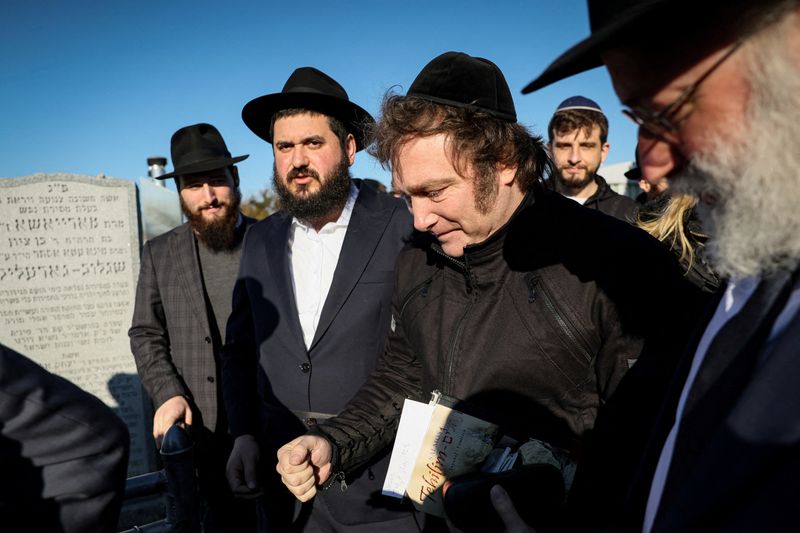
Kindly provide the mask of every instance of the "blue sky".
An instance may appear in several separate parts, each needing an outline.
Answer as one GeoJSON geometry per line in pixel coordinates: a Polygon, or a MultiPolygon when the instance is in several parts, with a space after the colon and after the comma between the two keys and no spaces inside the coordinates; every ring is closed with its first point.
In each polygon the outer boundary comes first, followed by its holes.
{"type": "MultiPolygon", "coordinates": [[[[338,80],[356,102],[375,115],[384,92],[393,87],[403,93],[430,58],[453,49],[493,60],[503,70],[514,94],[519,120],[541,135],[556,105],[566,97],[580,93],[596,100],[609,115],[611,149],[607,163],[632,160],[635,138],[635,126],[623,117],[605,69],[596,69],[556,84],[531,95],[521,95],[521,88],[539,74],[557,55],[590,33],[585,0],[501,0],[494,2],[468,0],[383,2],[379,1],[236,2],[121,0],[2,0],[0,10],[0,177],[15,177],[40,172],[62,172],[108,176],[136,180],[147,173],[146,158],[157,154],[168,157],[171,133],[187,124],[210,122],[220,129],[233,155],[251,154],[239,167],[245,197],[270,184],[272,163],[271,147],[251,133],[239,118],[244,104],[256,96],[279,91],[292,71],[299,66],[315,66],[338,80]]],[[[388,182],[390,176],[365,154],[359,153],[352,174],[388,182]]]]}

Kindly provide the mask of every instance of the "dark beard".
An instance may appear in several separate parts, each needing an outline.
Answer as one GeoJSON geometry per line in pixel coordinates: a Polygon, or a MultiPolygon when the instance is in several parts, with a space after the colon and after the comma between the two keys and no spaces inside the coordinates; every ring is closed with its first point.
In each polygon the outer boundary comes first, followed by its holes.
{"type": "Polygon", "coordinates": [[[192,213],[181,197],[180,201],[181,209],[188,220],[197,238],[210,249],[215,252],[231,250],[238,244],[235,229],[239,214],[239,208],[241,200],[241,193],[237,186],[231,204],[224,204],[224,215],[211,221],[206,220],[200,212],[192,213]]]}
{"type": "MultiPolygon", "coordinates": [[[[292,169],[287,176],[287,181],[299,174],[313,177],[321,184],[318,191],[314,193],[307,193],[302,196],[292,193],[284,182],[277,174],[277,168],[273,164],[273,186],[279,197],[281,208],[286,210],[297,219],[307,223],[313,223],[324,218],[337,211],[341,211],[345,204],[349,195],[351,184],[351,178],[347,161],[344,155],[337,166],[333,168],[326,180],[321,180],[317,172],[307,167],[292,169]]],[[[304,186],[301,191],[307,190],[304,186]]]]}
{"type": "Polygon", "coordinates": [[[563,174],[563,170],[559,168],[555,178],[564,192],[574,192],[577,190],[581,191],[593,182],[599,167],[591,171],[587,168],[586,176],[582,181],[577,181],[565,178],[563,174]]]}

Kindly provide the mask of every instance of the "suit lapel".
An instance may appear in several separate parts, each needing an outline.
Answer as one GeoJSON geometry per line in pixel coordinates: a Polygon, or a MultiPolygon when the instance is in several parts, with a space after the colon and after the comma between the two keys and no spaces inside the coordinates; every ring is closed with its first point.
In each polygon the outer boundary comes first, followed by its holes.
{"type": "Polygon", "coordinates": [[[291,269],[288,254],[288,240],[292,217],[282,212],[274,216],[281,216],[280,220],[273,226],[265,242],[265,254],[268,265],[268,279],[261,280],[265,285],[273,287],[274,299],[271,303],[277,308],[279,316],[283,318],[290,335],[299,346],[298,353],[303,355],[302,359],[305,361],[306,348],[300,323],[293,286],[291,269]]]}
{"type": "MultiPolygon", "coordinates": [[[[668,520],[676,502],[684,501],[686,494],[692,492],[690,480],[697,476],[695,471],[707,463],[713,464],[716,459],[706,458],[709,451],[720,438],[728,442],[736,442],[729,433],[726,422],[752,379],[759,355],[763,352],[768,335],[774,322],[786,303],[791,287],[791,273],[781,270],[762,281],[740,311],[723,326],[710,344],[688,396],[678,432],[668,475],[654,526],[668,520]]],[[[727,458],[738,462],[738,458],[727,458]]]]}
{"type": "Polygon", "coordinates": [[[177,272],[178,278],[189,298],[190,304],[195,314],[209,336],[210,330],[205,299],[203,291],[203,284],[197,255],[195,239],[190,226],[187,222],[178,228],[170,237],[170,253],[173,264],[177,266],[177,272]]]}
{"type": "Polygon", "coordinates": [[[384,215],[377,204],[377,193],[368,187],[361,186],[360,191],[352,212],[329,292],[323,307],[315,336],[309,351],[313,350],[325,333],[339,312],[364,272],[391,218],[384,215]]]}

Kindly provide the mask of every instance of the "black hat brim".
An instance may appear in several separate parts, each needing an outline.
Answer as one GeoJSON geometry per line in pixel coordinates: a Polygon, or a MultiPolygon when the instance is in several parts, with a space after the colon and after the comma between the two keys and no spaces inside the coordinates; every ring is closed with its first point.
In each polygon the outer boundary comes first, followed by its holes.
{"type": "Polygon", "coordinates": [[[623,173],[627,180],[638,181],[642,179],[641,169],[638,167],[634,167],[623,173]]]}
{"type": "Polygon", "coordinates": [[[569,49],[555,60],[535,79],[522,89],[522,94],[527,94],[568,77],[598,67],[602,65],[601,53],[621,39],[634,25],[642,23],[643,19],[652,16],[654,11],[666,4],[670,0],[652,0],[642,2],[617,16],[607,24],[593,32],[590,36],[569,49]]]}
{"type": "Polygon", "coordinates": [[[306,109],[318,112],[322,114],[335,117],[343,123],[350,133],[354,135],[358,152],[366,147],[367,141],[366,127],[374,122],[373,117],[365,110],[356,104],[347,100],[328,95],[303,92],[287,92],[265,95],[252,100],[245,105],[242,111],[242,119],[251,131],[267,142],[272,143],[271,128],[271,119],[276,112],[286,109],[306,109]]]}
{"type": "Polygon", "coordinates": [[[177,168],[173,172],[161,175],[155,178],[161,180],[184,175],[192,174],[214,170],[227,167],[247,159],[250,155],[243,155],[241,156],[226,158],[216,158],[197,162],[177,168]]]}

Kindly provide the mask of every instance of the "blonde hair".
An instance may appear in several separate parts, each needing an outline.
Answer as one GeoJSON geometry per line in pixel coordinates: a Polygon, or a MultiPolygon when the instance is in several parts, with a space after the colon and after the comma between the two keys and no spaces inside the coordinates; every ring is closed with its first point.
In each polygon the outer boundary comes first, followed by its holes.
{"type": "Polygon", "coordinates": [[[669,245],[672,250],[680,249],[679,261],[687,266],[687,272],[691,270],[695,257],[695,248],[702,245],[701,241],[705,239],[705,235],[691,231],[686,226],[690,213],[697,203],[697,197],[686,194],[674,194],[669,199],[666,205],[661,212],[646,220],[639,216],[637,221],[637,225],[659,240],[669,245]]]}

